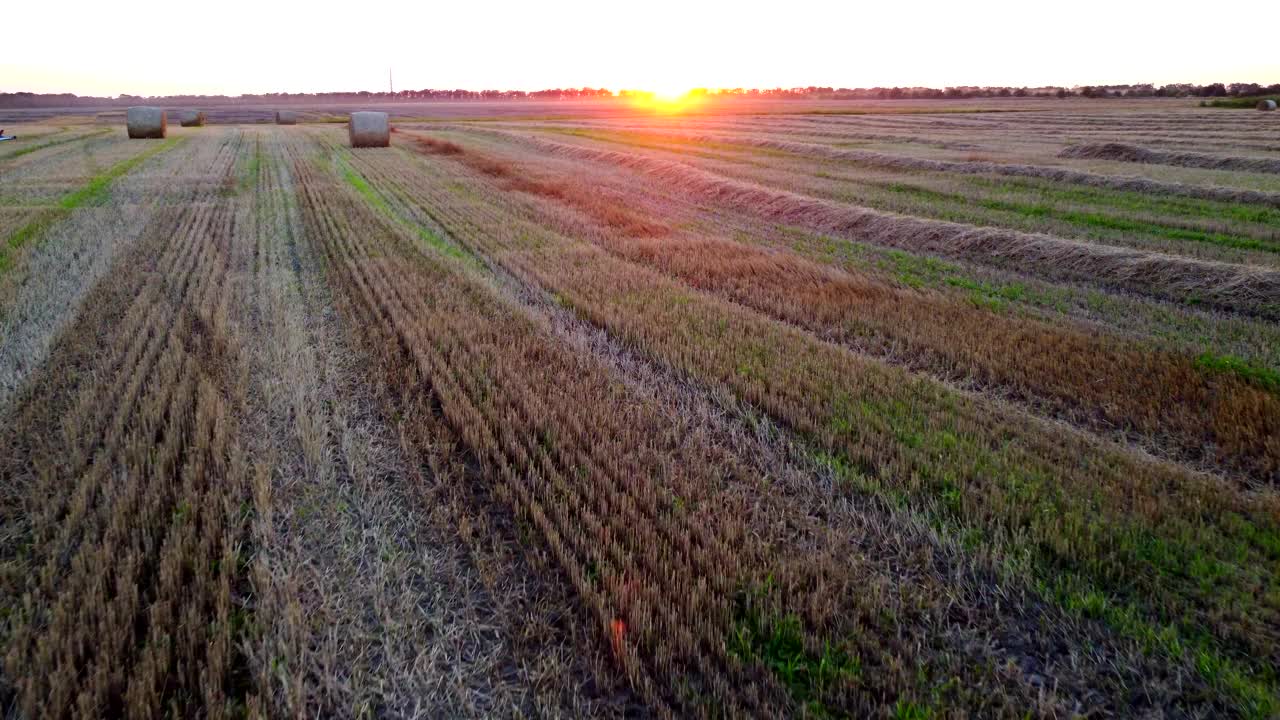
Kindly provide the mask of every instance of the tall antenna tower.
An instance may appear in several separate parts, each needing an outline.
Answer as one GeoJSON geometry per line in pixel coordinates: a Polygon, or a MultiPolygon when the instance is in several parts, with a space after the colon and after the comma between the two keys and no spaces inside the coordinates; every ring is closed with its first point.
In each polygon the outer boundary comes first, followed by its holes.
{"type": "Polygon", "coordinates": [[[392,78],[392,70],[389,66],[388,73],[390,94],[394,97],[394,86],[392,78]]]}

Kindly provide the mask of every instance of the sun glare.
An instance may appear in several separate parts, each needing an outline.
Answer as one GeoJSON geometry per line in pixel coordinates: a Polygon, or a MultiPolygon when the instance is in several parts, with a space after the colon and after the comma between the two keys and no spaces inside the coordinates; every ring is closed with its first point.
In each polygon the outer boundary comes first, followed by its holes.
{"type": "Polygon", "coordinates": [[[655,101],[667,103],[676,102],[686,97],[689,93],[689,89],[684,87],[673,86],[657,87],[652,92],[655,101]]]}
{"type": "Polygon", "coordinates": [[[659,112],[681,112],[697,104],[702,98],[690,88],[679,86],[663,86],[650,90],[639,92],[633,95],[637,106],[659,112]]]}

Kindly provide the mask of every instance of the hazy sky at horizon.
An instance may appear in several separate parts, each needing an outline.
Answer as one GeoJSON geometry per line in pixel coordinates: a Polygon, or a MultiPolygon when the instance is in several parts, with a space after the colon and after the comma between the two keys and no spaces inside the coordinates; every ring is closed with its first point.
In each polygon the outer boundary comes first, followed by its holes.
{"type": "Polygon", "coordinates": [[[1280,82],[1280,55],[1274,42],[1251,40],[1249,30],[1280,28],[1280,2],[1225,0],[1213,3],[1081,0],[1069,4],[980,0],[960,2],[833,3],[802,0],[763,3],[654,0],[644,5],[563,0],[541,3],[470,2],[433,7],[411,2],[280,2],[229,0],[211,3],[104,3],[99,0],[72,0],[56,4],[20,3],[5,8],[5,37],[0,52],[0,91],[69,92],[85,95],[225,94],[386,89],[388,67],[394,67],[396,88],[524,89],[583,86],[674,91],[691,87],[1032,85],[1196,82],[1280,82]]]}

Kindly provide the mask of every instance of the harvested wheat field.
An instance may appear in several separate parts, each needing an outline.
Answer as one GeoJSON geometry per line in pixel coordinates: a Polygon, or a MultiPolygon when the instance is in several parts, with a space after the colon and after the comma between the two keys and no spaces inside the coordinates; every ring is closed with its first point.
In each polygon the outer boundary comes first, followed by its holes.
{"type": "Polygon", "coordinates": [[[1280,135],[1276,114],[1197,107],[1191,102],[1027,101],[1012,107],[860,102],[856,113],[797,101],[682,114],[590,109],[480,117],[393,108],[391,146],[352,149],[343,123],[168,126],[166,139],[130,140],[121,124],[55,117],[20,126],[0,150],[0,710],[5,717],[1274,717],[1280,714],[1280,135]]]}

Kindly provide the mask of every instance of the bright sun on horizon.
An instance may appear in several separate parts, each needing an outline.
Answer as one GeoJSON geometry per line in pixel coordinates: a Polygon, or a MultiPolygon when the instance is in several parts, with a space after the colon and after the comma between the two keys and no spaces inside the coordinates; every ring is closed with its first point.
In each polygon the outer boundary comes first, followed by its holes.
{"type": "Polygon", "coordinates": [[[698,104],[698,99],[693,93],[693,88],[683,85],[660,84],[648,89],[638,91],[639,95],[635,97],[635,105],[639,107],[662,113],[677,113],[690,109],[698,104]]]}
{"type": "Polygon", "coordinates": [[[692,89],[686,86],[668,85],[660,85],[655,87],[652,91],[654,99],[663,102],[674,102],[685,98],[692,89]]]}

